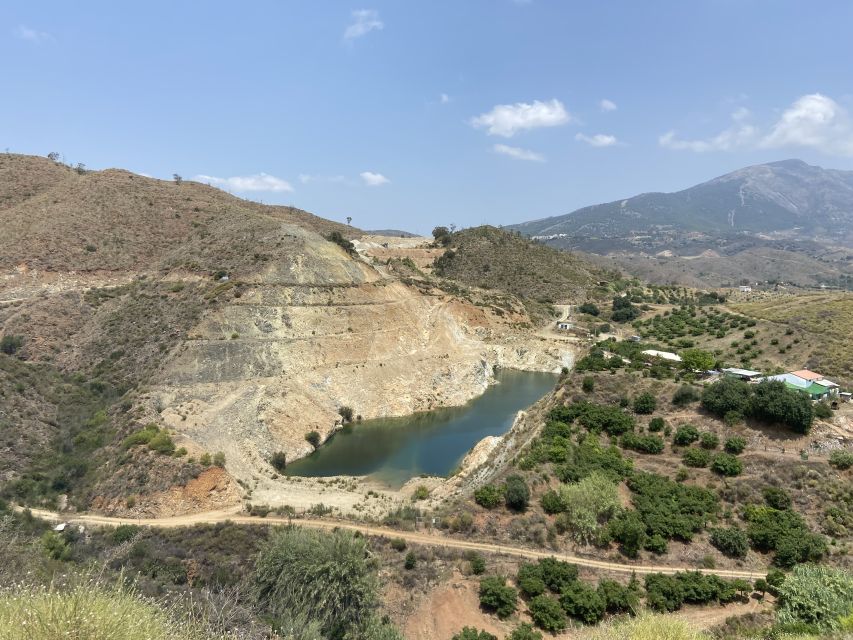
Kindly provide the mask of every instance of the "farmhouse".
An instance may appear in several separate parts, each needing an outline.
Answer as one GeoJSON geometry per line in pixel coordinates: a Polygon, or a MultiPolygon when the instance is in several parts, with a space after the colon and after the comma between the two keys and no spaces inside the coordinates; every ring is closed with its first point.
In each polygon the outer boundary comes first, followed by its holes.
{"type": "Polygon", "coordinates": [[[839,388],[837,384],[831,381],[823,379],[822,375],[806,370],[796,371],[762,378],[758,381],[769,380],[773,380],[782,382],[790,389],[806,393],[813,400],[820,400],[838,393],[839,388]],[[798,374],[805,374],[809,377],[804,377],[798,374]]]}

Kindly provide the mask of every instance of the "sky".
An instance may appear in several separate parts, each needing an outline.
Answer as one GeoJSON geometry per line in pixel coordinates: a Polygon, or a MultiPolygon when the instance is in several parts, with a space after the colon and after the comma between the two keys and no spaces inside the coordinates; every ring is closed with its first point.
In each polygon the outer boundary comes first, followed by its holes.
{"type": "Polygon", "coordinates": [[[652,191],[675,191],[750,164],[793,158],[830,168],[853,169],[853,38],[853,3],[845,1],[693,0],[618,1],[518,0],[162,2],[51,2],[3,0],[0,11],[0,150],[41,155],[58,151],[66,161],[96,169],[119,167],[166,180],[175,174],[209,183],[249,199],[294,206],[366,229],[393,228],[425,233],[437,225],[502,225],[567,213],[580,207],[652,191]]]}

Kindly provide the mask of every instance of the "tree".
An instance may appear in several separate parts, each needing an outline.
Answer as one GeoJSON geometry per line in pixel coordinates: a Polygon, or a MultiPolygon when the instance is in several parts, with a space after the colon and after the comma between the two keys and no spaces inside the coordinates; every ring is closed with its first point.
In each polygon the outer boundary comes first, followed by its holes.
{"type": "Polygon", "coordinates": [[[749,406],[749,414],[763,421],[771,423],[783,423],[799,433],[808,433],[814,419],[813,405],[806,394],[793,391],[785,387],[784,383],[777,381],[765,381],[753,386],[754,390],[749,406]]]}
{"type": "Polygon", "coordinates": [[[705,449],[710,449],[708,450],[716,449],[719,445],[719,437],[715,434],[710,432],[706,432],[701,434],[700,439],[700,446],[705,449]]]}
{"type": "Polygon", "coordinates": [[[552,515],[560,512],[564,510],[564,505],[558,493],[553,490],[548,490],[540,497],[540,503],[543,509],[547,514],[552,515]]]}
{"type": "Polygon", "coordinates": [[[444,246],[448,246],[452,239],[450,230],[446,227],[442,226],[438,226],[433,229],[432,234],[436,243],[444,246]]]}
{"type": "Polygon", "coordinates": [[[734,436],[729,438],[725,441],[724,448],[726,452],[734,455],[738,455],[744,451],[746,447],[746,440],[739,436],[734,436]]]}
{"type": "Polygon", "coordinates": [[[305,434],[305,438],[308,443],[311,444],[314,449],[318,448],[321,442],[321,437],[318,431],[314,430],[305,434]]]}
{"type": "Polygon", "coordinates": [[[552,596],[543,594],[535,597],[531,600],[528,607],[530,612],[531,617],[535,625],[550,633],[556,633],[565,629],[567,624],[566,615],[559,601],[552,596]]]}
{"type": "Polygon", "coordinates": [[[633,402],[633,409],[636,414],[647,415],[653,413],[657,406],[657,401],[654,395],[648,392],[643,392],[636,397],[633,402]]]}
{"type": "Polygon", "coordinates": [[[47,158],[52,161],[58,163],[60,160],[60,153],[55,151],[47,154],[47,158]]]}
{"type": "Polygon", "coordinates": [[[680,446],[688,446],[699,439],[699,432],[693,425],[685,424],[678,427],[673,438],[673,444],[680,446]]]}
{"type": "Polygon", "coordinates": [[[594,624],[603,618],[606,610],[606,603],[600,594],[594,589],[581,582],[574,582],[563,591],[560,597],[560,603],[564,611],[569,615],[580,620],[586,624],[594,624]]]}
{"type": "Polygon", "coordinates": [[[853,452],[844,450],[835,450],[830,455],[829,460],[829,464],[841,470],[845,470],[853,467],[853,452]]]}
{"type": "Polygon", "coordinates": [[[612,306],[611,320],[615,322],[622,323],[629,322],[637,318],[641,313],[639,309],[632,304],[630,299],[626,296],[618,296],[613,299],[612,306]]]}
{"type": "Polygon", "coordinates": [[[774,487],[765,487],[762,492],[762,494],[767,505],[775,509],[782,511],[790,509],[792,505],[792,500],[790,494],[783,489],[774,487]]]}
{"type": "Polygon", "coordinates": [[[682,455],[682,461],[685,466],[696,468],[705,468],[710,464],[711,458],[710,452],[704,449],[698,448],[687,448],[682,455]]]}
{"type": "Polygon", "coordinates": [[[600,314],[600,310],[596,304],[590,302],[586,302],[578,307],[579,312],[593,316],[597,316],[600,314]]]}
{"type": "Polygon", "coordinates": [[[705,388],[702,394],[701,403],[704,409],[721,418],[730,412],[735,412],[746,416],[749,404],[750,389],[746,382],[732,378],[723,378],[723,379],[705,388]]]}
{"type": "Polygon", "coordinates": [[[284,473],[286,469],[287,463],[286,453],[283,451],[278,451],[273,453],[270,459],[270,464],[276,471],[280,473],[284,473]]]}
{"type": "Polygon", "coordinates": [[[183,180],[182,176],[176,173],[173,174],[173,179],[176,185],[181,185],[183,180]]]}
{"type": "Polygon", "coordinates": [[[623,510],[619,515],[612,519],[609,525],[611,537],[615,540],[620,543],[620,551],[629,558],[636,558],[640,549],[644,548],[647,539],[646,526],[639,514],[635,511],[631,510],[623,510]]]}
{"type": "Polygon", "coordinates": [[[542,640],[543,638],[542,634],[534,629],[533,625],[526,623],[522,623],[513,630],[507,640],[542,640]]]}
{"type": "Polygon", "coordinates": [[[527,484],[521,476],[517,475],[512,475],[506,478],[504,497],[506,506],[510,509],[516,511],[523,511],[527,508],[530,497],[530,492],[527,484]]]}
{"type": "Polygon", "coordinates": [[[681,367],[689,371],[707,371],[713,369],[715,362],[715,358],[713,353],[697,348],[684,349],[678,354],[682,357],[681,367]]]}
{"type": "Polygon", "coordinates": [[[404,562],[404,566],[406,570],[411,570],[415,568],[417,563],[417,556],[411,550],[406,554],[404,562]]]}
{"type": "Polygon", "coordinates": [[[495,576],[492,576],[481,579],[479,593],[480,605],[485,609],[494,612],[499,618],[505,618],[514,613],[517,607],[517,593],[514,588],[507,586],[503,577],[495,576]]]}
{"type": "Polygon", "coordinates": [[[268,541],[263,545],[256,561],[254,582],[257,601],[265,614],[275,621],[286,621],[302,614],[319,623],[323,636],[340,638],[358,629],[374,616],[379,604],[379,584],[376,574],[376,565],[369,552],[366,538],[341,530],[329,532],[287,527],[272,532],[268,541]]]}
{"type": "Polygon", "coordinates": [[[524,563],[519,567],[516,579],[516,583],[524,595],[529,598],[538,596],[545,592],[547,588],[543,578],[542,566],[538,564],[528,563],[524,563]]]}
{"type": "Polygon", "coordinates": [[[353,418],[353,409],[349,406],[344,405],[338,409],[338,413],[341,417],[344,424],[351,422],[353,418]]]}
{"type": "Polygon", "coordinates": [[[815,565],[797,565],[778,588],[779,607],[778,612],[778,622],[783,625],[806,627],[813,631],[820,632],[838,630],[841,625],[841,619],[849,620],[853,605],[853,572],[844,569],[815,565]]]}
{"type": "Polygon", "coordinates": [[[346,217],[347,225],[350,225],[352,220],[352,217],[350,216],[348,216],[346,217]]]}
{"type": "Polygon", "coordinates": [[[601,596],[605,603],[606,610],[611,613],[617,614],[622,613],[635,613],[639,607],[639,585],[634,575],[631,582],[626,586],[619,583],[613,580],[608,580],[604,579],[599,581],[597,591],[601,596]]]}

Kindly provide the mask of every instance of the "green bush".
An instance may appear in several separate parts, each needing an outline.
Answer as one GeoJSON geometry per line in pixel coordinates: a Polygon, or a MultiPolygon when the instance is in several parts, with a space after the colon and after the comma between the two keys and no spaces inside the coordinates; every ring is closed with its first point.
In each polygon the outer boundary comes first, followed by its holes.
{"type": "Polygon", "coordinates": [[[531,618],[536,626],[550,633],[556,633],[565,629],[567,624],[566,615],[559,601],[552,596],[543,594],[535,597],[531,600],[528,606],[531,618]]]}
{"type": "Polygon", "coordinates": [[[594,624],[602,619],[606,611],[606,604],[603,597],[594,589],[577,580],[564,589],[560,596],[560,604],[565,612],[570,616],[579,620],[586,624],[594,624]]]}
{"type": "Polygon", "coordinates": [[[656,534],[668,539],[675,538],[689,542],[695,532],[700,531],[717,512],[719,507],[718,497],[713,492],[703,488],[679,483],[655,474],[639,472],[634,472],[628,480],[628,486],[632,493],[632,502],[646,525],[648,534],[652,536],[656,534]]]}
{"type": "Polygon", "coordinates": [[[453,636],[451,640],[499,640],[496,636],[484,630],[478,630],[475,628],[466,626],[458,633],[453,636]]]}
{"type": "Polygon", "coordinates": [[[597,591],[604,601],[606,611],[615,614],[626,613],[633,614],[638,611],[640,603],[640,588],[634,577],[627,586],[623,585],[616,581],[603,579],[599,581],[597,591]]]}
{"type": "Polygon", "coordinates": [[[715,528],[710,530],[710,541],[713,546],[726,556],[734,558],[745,558],[749,549],[749,542],[747,536],[741,529],[734,528],[715,528]]]}
{"type": "Polygon", "coordinates": [[[152,437],[148,444],[148,448],[162,455],[171,455],[175,450],[175,445],[170,436],[165,432],[161,431],[152,437]]]}
{"type": "Polygon", "coordinates": [[[621,439],[621,444],[623,448],[627,448],[641,453],[652,454],[658,454],[664,451],[665,446],[664,441],[659,437],[655,435],[638,435],[632,432],[623,435],[621,439]]]}
{"type": "Polygon", "coordinates": [[[853,451],[841,450],[835,450],[830,455],[829,460],[829,464],[841,470],[845,470],[853,467],[853,451]]]}
{"type": "Polygon", "coordinates": [[[578,578],[578,570],[577,566],[554,558],[544,558],[539,560],[537,564],[541,569],[541,575],[544,582],[548,589],[555,594],[559,594],[569,585],[573,584],[578,578]]]}
{"type": "Polygon", "coordinates": [[[471,554],[469,560],[472,574],[477,575],[481,575],[485,572],[486,566],[485,558],[480,554],[475,552],[471,554]]]}
{"type": "Polygon", "coordinates": [[[643,392],[634,399],[633,404],[633,409],[635,413],[643,415],[648,415],[653,413],[657,407],[657,400],[654,395],[648,392],[643,392]]]}
{"type": "Polygon", "coordinates": [[[686,466],[696,468],[705,468],[710,464],[711,458],[710,452],[704,449],[698,448],[687,448],[682,455],[682,463],[686,466]]]}
{"type": "Polygon", "coordinates": [[[832,409],[829,404],[825,401],[821,401],[813,406],[814,416],[817,418],[825,420],[830,418],[834,415],[832,409]]]}
{"type": "Polygon", "coordinates": [[[474,496],[475,502],[481,506],[488,509],[492,509],[498,506],[503,499],[503,491],[497,486],[491,484],[487,484],[474,491],[474,496]]]}
{"type": "Polygon", "coordinates": [[[354,414],[353,409],[349,406],[344,405],[344,406],[339,407],[338,412],[344,424],[352,422],[354,414]]]}
{"type": "Polygon", "coordinates": [[[212,464],[217,467],[224,468],[226,463],[225,453],[220,451],[221,452],[217,452],[213,455],[212,464]]]}
{"type": "Polygon", "coordinates": [[[639,550],[644,548],[647,538],[646,529],[646,525],[640,516],[636,511],[628,510],[623,510],[609,522],[610,537],[614,540],[620,543],[620,551],[628,557],[633,558],[637,557],[639,550]]]}
{"type": "Polygon", "coordinates": [[[826,539],[811,532],[801,516],[790,510],[778,510],[768,506],[748,505],[744,511],[744,518],[747,523],[747,535],[753,547],[762,552],[775,552],[774,562],[781,567],[790,567],[801,562],[812,562],[820,560],[827,551],[826,539]]]}
{"type": "Polygon", "coordinates": [[[506,581],[503,577],[495,576],[490,576],[480,580],[479,596],[480,604],[485,610],[493,612],[500,618],[506,618],[515,612],[517,607],[517,593],[515,589],[506,585],[506,581]]]}
{"type": "Polygon", "coordinates": [[[517,475],[512,475],[507,477],[505,484],[504,497],[505,503],[508,508],[514,511],[523,511],[527,508],[530,497],[530,492],[527,484],[521,476],[517,475]]]}
{"type": "Polygon", "coordinates": [[[126,449],[139,445],[148,445],[155,436],[159,433],[159,429],[156,424],[151,423],[147,425],[142,429],[132,433],[123,440],[123,447],[126,449]]]}
{"type": "Polygon", "coordinates": [[[404,561],[404,568],[407,570],[411,570],[415,568],[417,564],[417,558],[413,551],[409,551],[406,555],[404,561]]]}
{"type": "Polygon", "coordinates": [[[122,524],[117,527],[111,532],[110,537],[111,541],[115,544],[122,544],[131,540],[137,536],[140,530],[140,529],[137,525],[127,524],[122,524]]]}
{"type": "Polygon", "coordinates": [[[725,378],[706,388],[702,395],[702,406],[708,411],[721,418],[731,415],[748,416],[767,423],[781,423],[800,433],[808,433],[814,418],[812,403],[807,395],[789,389],[780,381],[765,381],[755,385],[750,385],[742,381],[729,378],[725,378]]]}
{"type": "Polygon", "coordinates": [[[578,309],[579,312],[594,316],[599,316],[600,312],[599,308],[595,304],[588,302],[579,306],[578,309]]]}
{"type": "Polygon", "coordinates": [[[678,427],[673,438],[673,444],[680,446],[687,446],[700,439],[699,432],[693,425],[685,424],[678,427]]]}
{"type": "Polygon", "coordinates": [[[542,634],[534,629],[533,625],[526,623],[522,623],[513,630],[507,640],[543,640],[542,634]]]}
{"type": "Polygon", "coordinates": [[[0,352],[1,352],[7,355],[15,355],[23,345],[23,339],[21,336],[11,335],[4,335],[2,339],[0,339],[0,352]]]}
{"type": "Polygon", "coordinates": [[[715,449],[719,446],[719,438],[715,433],[706,432],[701,434],[700,439],[700,445],[702,448],[710,450],[715,449]]]}
{"type": "Polygon", "coordinates": [[[548,490],[540,497],[540,504],[545,512],[551,515],[561,512],[564,508],[562,501],[558,493],[553,490],[548,490]]]}
{"type": "Polygon", "coordinates": [[[547,587],[544,581],[542,568],[540,564],[524,563],[519,566],[516,579],[516,583],[524,596],[528,598],[534,597],[542,594],[546,591],[547,587]]]}
{"type": "Polygon", "coordinates": [[[430,494],[430,491],[428,487],[424,485],[418,485],[413,493],[413,499],[417,501],[424,500],[428,498],[430,494]]]}
{"type": "Polygon", "coordinates": [[[664,419],[660,417],[654,417],[649,422],[648,428],[650,432],[659,432],[663,431],[666,426],[664,419]]]}
{"type": "Polygon", "coordinates": [[[740,459],[728,453],[722,452],[714,456],[711,462],[711,469],[716,473],[723,476],[731,477],[736,476],[741,474],[743,469],[743,465],[740,459]]]}
{"type": "Polygon", "coordinates": [[[400,552],[406,550],[407,546],[405,539],[401,538],[394,538],[390,540],[390,545],[393,550],[400,552]]]}
{"type": "Polygon", "coordinates": [[[686,384],[679,386],[672,399],[672,404],[680,407],[688,405],[698,401],[699,399],[699,394],[693,386],[686,384]]]}
{"type": "Polygon", "coordinates": [[[774,487],[765,487],[762,492],[763,497],[767,505],[778,510],[787,510],[791,508],[792,504],[792,500],[790,494],[783,489],[774,487]]]}
{"type": "Polygon", "coordinates": [[[373,617],[379,605],[379,584],[376,574],[376,566],[369,553],[366,538],[341,530],[329,532],[290,527],[272,531],[269,539],[261,549],[255,564],[254,584],[258,603],[263,614],[275,621],[287,622],[302,613],[319,625],[324,635],[340,637],[350,632],[355,633],[373,617]]]}
{"type": "Polygon", "coordinates": [[[734,455],[738,455],[744,451],[746,447],[746,440],[739,436],[734,436],[729,438],[725,441],[724,448],[726,452],[734,455]]]}
{"type": "Polygon", "coordinates": [[[750,394],[750,389],[748,384],[740,380],[732,378],[724,378],[719,381],[705,388],[701,397],[701,403],[704,408],[713,414],[721,417],[730,412],[736,412],[742,415],[746,415],[749,404],[750,394]]]}
{"type": "Polygon", "coordinates": [[[590,393],[594,390],[595,384],[594,378],[591,376],[587,376],[582,379],[582,390],[586,393],[590,393]]]}
{"type": "Polygon", "coordinates": [[[684,571],[672,575],[650,574],[645,577],[646,597],[647,605],[655,611],[670,612],[680,609],[683,603],[696,604],[706,604],[712,602],[724,604],[747,595],[751,585],[745,580],[726,580],[715,575],[707,575],[693,571],[684,571]]]}

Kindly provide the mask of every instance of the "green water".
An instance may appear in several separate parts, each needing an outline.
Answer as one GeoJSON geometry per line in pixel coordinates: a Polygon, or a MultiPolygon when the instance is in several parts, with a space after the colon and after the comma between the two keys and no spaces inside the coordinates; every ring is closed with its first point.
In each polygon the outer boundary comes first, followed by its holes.
{"type": "Polygon", "coordinates": [[[350,425],[341,430],[311,455],[288,465],[287,475],[318,477],[340,475],[368,476],[392,486],[400,486],[410,478],[423,474],[445,476],[457,467],[466,453],[479,441],[488,436],[502,435],[510,428],[518,411],[530,406],[553,388],[557,380],[554,374],[502,370],[497,375],[498,384],[490,386],[485,393],[462,407],[443,409],[401,418],[378,419],[350,425]]]}

